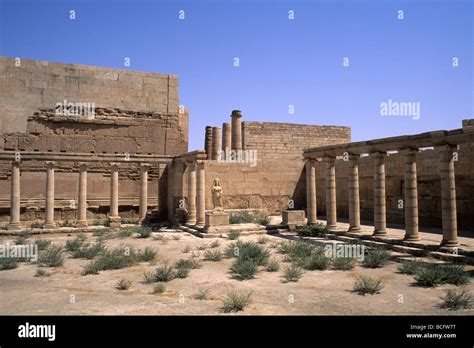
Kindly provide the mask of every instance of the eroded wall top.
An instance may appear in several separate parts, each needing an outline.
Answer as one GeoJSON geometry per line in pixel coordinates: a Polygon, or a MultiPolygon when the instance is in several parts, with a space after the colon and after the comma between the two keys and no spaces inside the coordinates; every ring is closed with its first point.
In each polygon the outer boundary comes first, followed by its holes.
{"type": "Polygon", "coordinates": [[[27,132],[27,118],[40,109],[54,109],[57,103],[62,103],[65,98],[68,102],[79,103],[94,103],[96,107],[116,108],[128,110],[169,114],[178,114],[179,101],[178,92],[178,77],[174,75],[125,70],[73,64],[66,64],[22,59],[19,61],[13,58],[0,57],[0,133],[27,132]]]}

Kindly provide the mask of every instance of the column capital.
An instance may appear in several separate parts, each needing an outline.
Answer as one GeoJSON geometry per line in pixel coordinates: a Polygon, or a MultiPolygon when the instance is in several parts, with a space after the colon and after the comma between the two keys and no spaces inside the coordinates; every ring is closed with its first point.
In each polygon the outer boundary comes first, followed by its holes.
{"type": "Polygon", "coordinates": [[[196,166],[204,166],[206,162],[205,160],[196,160],[195,163],[196,166]]]}
{"type": "Polygon", "coordinates": [[[356,164],[359,160],[361,156],[359,155],[361,154],[348,153],[348,158],[347,156],[349,163],[350,164],[352,165],[356,164]]]}
{"type": "Polygon", "coordinates": [[[188,170],[193,171],[194,171],[196,167],[196,163],[194,162],[186,162],[186,166],[188,170]]]}
{"type": "Polygon", "coordinates": [[[387,152],[383,151],[374,151],[369,153],[369,156],[373,158],[377,158],[378,159],[387,157],[387,152]]]}
{"type": "Polygon", "coordinates": [[[141,170],[147,171],[148,170],[153,166],[149,163],[140,163],[140,166],[141,170]]]}
{"type": "Polygon", "coordinates": [[[333,156],[327,155],[323,157],[322,160],[327,163],[334,163],[336,160],[336,156],[333,156]]]}
{"type": "Polygon", "coordinates": [[[239,110],[233,110],[231,114],[231,117],[235,117],[239,118],[242,117],[241,111],[239,110]]]}
{"type": "Polygon", "coordinates": [[[78,165],[79,169],[82,170],[87,170],[88,167],[88,163],[86,162],[79,162],[78,165]]]}
{"type": "Polygon", "coordinates": [[[111,169],[117,169],[117,171],[120,166],[120,163],[116,162],[110,162],[111,169]]]}
{"type": "Polygon", "coordinates": [[[54,168],[54,167],[56,163],[53,161],[46,161],[45,163],[48,169],[50,169],[54,168]]]}
{"type": "Polygon", "coordinates": [[[317,161],[317,159],[313,158],[306,158],[304,159],[305,163],[306,164],[315,165],[317,161]]]}
{"type": "Polygon", "coordinates": [[[458,146],[456,145],[443,145],[439,146],[435,146],[435,150],[441,155],[441,160],[444,161],[450,161],[452,158],[452,154],[458,150],[458,146]]]}

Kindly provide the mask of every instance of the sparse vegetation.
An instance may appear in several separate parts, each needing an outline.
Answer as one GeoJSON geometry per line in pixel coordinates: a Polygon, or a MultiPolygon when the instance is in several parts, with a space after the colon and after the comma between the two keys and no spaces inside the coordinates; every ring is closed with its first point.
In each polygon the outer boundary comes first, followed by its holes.
{"type": "Polygon", "coordinates": [[[276,272],[280,269],[280,265],[279,262],[275,259],[270,259],[272,260],[269,260],[265,268],[267,272],[276,272]]]}
{"type": "Polygon", "coordinates": [[[449,284],[460,285],[467,284],[470,280],[469,274],[465,272],[463,265],[449,264],[428,264],[419,268],[414,275],[417,285],[428,287],[433,287],[442,284],[449,284]]]}
{"type": "Polygon", "coordinates": [[[206,251],[204,254],[204,260],[208,261],[212,261],[217,262],[222,260],[222,253],[218,250],[206,250],[206,251]]]}
{"type": "Polygon", "coordinates": [[[297,231],[298,236],[305,237],[325,237],[329,232],[329,228],[326,224],[318,223],[317,224],[305,225],[298,228],[297,227],[296,233],[297,231]]]}
{"type": "Polygon", "coordinates": [[[303,260],[302,264],[303,268],[307,270],[323,270],[328,269],[331,263],[331,259],[323,254],[324,253],[314,253],[303,260]]]}
{"type": "Polygon", "coordinates": [[[0,257],[0,270],[6,270],[13,269],[18,267],[18,263],[16,258],[8,257],[0,257]]]}
{"type": "Polygon", "coordinates": [[[134,227],[135,229],[135,233],[139,234],[138,235],[138,238],[148,238],[151,236],[152,232],[151,228],[143,226],[138,226],[140,227],[134,227]]]}
{"type": "Polygon", "coordinates": [[[172,267],[171,267],[167,265],[163,265],[163,266],[158,267],[155,272],[155,281],[158,282],[167,282],[173,280],[175,277],[175,272],[172,267]]]}
{"type": "Polygon", "coordinates": [[[223,305],[219,310],[224,313],[228,313],[242,311],[249,305],[251,296],[250,292],[246,294],[239,294],[235,290],[228,293],[222,300],[223,305]]]}
{"type": "Polygon", "coordinates": [[[464,291],[460,291],[458,292],[454,290],[450,289],[447,290],[441,306],[443,308],[447,308],[451,310],[456,310],[464,308],[471,308],[474,302],[473,298],[468,292],[464,291]]]}
{"type": "Polygon", "coordinates": [[[155,281],[155,273],[151,271],[149,271],[144,273],[144,278],[143,283],[148,284],[154,283],[155,281]]]}
{"type": "Polygon", "coordinates": [[[229,232],[227,236],[229,240],[235,240],[239,238],[241,234],[241,232],[236,230],[233,230],[229,232]]]}
{"type": "Polygon", "coordinates": [[[127,227],[126,228],[122,228],[117,232],[117,236],[120,238],[127,238],[132,236],[135,232],[133,228],[127,227]]]}
{"type": "Polygon", "coordinates": [[[116,289],[121,290],[125,290],[129,289],[132,284],[132,281],[128,279],[124,278],[121,279],[121,280],[117,282],[116,287],[116,289]]]}
{"type": "Polygon", "coordinates": [[[383,288],[382,280],[381,279],[377,279],[366,276],[358,276],[354,284],[353,289],[354,291],[360,295],[371,294],[375,294],[380,292],[383,288]]]}
{"type": "Polygon", "coordinates": [[[105,248],[101,241],[94,244],[92,244],[85,242],[77,249],[71,252],[72,257],[75,258],[79,258],[92,259],[105,250],[105,248]]]}
{"type": "Polygon", "coordinates": [[[62,252],[63,248],[60,246],[56,246],[52,245],[39,254],[38,260],[38,264],[41,266],[54,267],[62,266],[64,262],[64,257],[62,256],[62,252]]]}
{"type": "Polygon", "coordinates": [[[27,238],[20,236],[19,236],[15,239],[14,244],[17,245],[24,245],[27,239],[27,238]]]}
{"type": "Polygon", "coordinates": [[[268,215],[266,213],[262,212],[255,213],[253,221],[258,224],[266,226],[267,225],[270,223],[270,219],[268,215]]]}
{"type": "Polygon", "coordinates": [[[208,247],[208,245],[206,244],[202,244],[198,246],[197,245],[196,249],[202,251],[207,249],[208,247]]]}
{"type": "Polygon", "coordinates": [[[83,246],[87,239],[87,237],[84,233],[80,233],[73,239],[68,239],[66,242],[65,246],[65,250],[69,252],[75,252],[77,251],[83,246]]]}
{"type": "Polygon", "coordinates": [[[40,268],[37,268],[35,275],[35,277],[47,277],[51,276],[51,274],[53,273],[49,272],[43,268],[39,267],[40,268]]]}
{"type": "Polygon", "coordinates": [[[189,244],[182,250],[182,253],[186,253],[185,254],[190,252],[192,250],[189,244]]]}
{"type": "Polygon", "coordinates": [[[44,250],[51,244],[51,240],[43,239],[38,239],[34,241],[40,251],[43,250],[44,250]]]}
{"type": "Polygon", "coordinates": [[[426,265],[422,262],[415,260],[402,260],[398,268],[399,272],[403,274],[413,275],[417,273],[421,268],[425,266],[426,265]]]}
{"type": "Polygon", "coordinates": [[[210,248],[215,248],[220,246],[220,244],[219,240],[215,239],[217,240],[215,240],[210,244],[210,248]]]}
{"type": "Polygon", "coordinates": [[[153,248],[149,247],[146,247],[144,250],[138,253],[138,260],[141,262],[152,262],[155,260],[156,256],[156,252],[153,248]]]}
{"type": "Polygon", "coordinates": [[[231,224],[250,223],[254,221],[254,216],[251,212],[247,211],[240,211],[236,212],[231,212],[229,218],[229,223],[231,224]]]}
{"type": "Polygon", "coordinates": [[[292,282],[297,282],[302,276],[304,272],[302,268],[301,268],[295,264],[291,264],[283,269],[283,275],[284,281],[285,283],[292,282]]]}
{"type": "Polygon", "coordinates": [[[260,238],[259,236],[258,243],[259,244],[263,245],[267,243],[269,239],[267,239],[269,238],[265,236],[261,236],[260,238]]]}
{"type": "Polygon", "coordinates": [[[377,268],[381,267],[388,261],[390,257],[390,253],[387,250],[374,248],[373,249],[369,249],[367,253],[364,255],[364,258],[362,262],[362,265],[367,268],[377,268]]]}
{"type": "Polygon", "coordinates": [[[255,260],[238,258],[231,266],[230,270],[234,278],[240,280],[253,279],[256,274],[258,270],[258,265],[255,260]]]}
{"type": "Polygon", "coordinates": [[[166,285],[164,283],[160,282],[159,282],[155,284],[153,288],[153,293],[157,293],[160,294],[166,291],[166,285]]]}
{"type": "Polygon", "coordinates": [[[353,269],[355,267],[356,261],[354,258],[348,257],[335,257],[332,261],[332,268],[336,270],[341,270],[345,271],[353,269]]]}
{"type": "Polygon", "coordinates": [[[137,252],[132,247],[124,246],[109,250],[107,249],[102,253],[101,253],[98,259],[85,266],[83,274],[85,275],[90,274],[96,274],[102,270],[106,270],[119,269],[131,266],[139,262],[149,261],[151,256],[155,253],[151,248],[147,248],[144,252],[137,252]]]}
{"type": "Polygon", "coordinates": [[[185,278],[189,275],[190,269],[191,268],[183,267],[179,267],[181,268],[177,268],[175,272],[175,277],[178,278],[185,278]]]}
{"type": "Polygon", "coordinates": [[[195,299],[200,300],[206,300],[208,297],[210,291],[211,290],[207,288],[205,289],[199,289],[197,294],[195,295],[195,299]]]}
{"type": "Polygon", "coordinates": [[[279,245],[278,251],[281,253],[286,255],[286,260],[292,262],[296,263],[300,265],[304,263],[305,260],[309,257],[315,252],[321,252],[314,245],[308,242],[300,241],[293,241],[289,242],[286,242],[279,245]]]}

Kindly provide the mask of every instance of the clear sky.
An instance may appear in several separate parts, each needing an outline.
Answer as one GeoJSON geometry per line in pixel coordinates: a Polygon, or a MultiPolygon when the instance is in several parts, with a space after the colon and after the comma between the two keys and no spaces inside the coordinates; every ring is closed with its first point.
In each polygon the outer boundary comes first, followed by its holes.
{"type": "Polygon", "coordinates": [[[231,109],[241,109],[245,120],[352,126],[353,140],[361,140],[440,129],[460,128],[462,118],[474,118],[473,95],[473,0],[411,0],[407,1],[361,0],[294,0],[290,1],[250,0],[229,1],[219,0],[121,0],[0,0],[0,55],[4,56],[178,74],[180,81],[180,103],[190,109],[190,150],[203,148],[204,127],[230,121],[231,109]],[[380,104],[390,100],[397,102],[413,102],[420,106],[420,117],[382,116],[380,104]],[[131,67],[124,67],[125,56],[130,58],[131,67]],[[234,58],[239,58],[240,67],[234,67],[234,58]],[[294,20],[289,19],[289,10],[294,10],[294,20]],[[70,10],[75,11],[75,20],[70,19],[70,10]],[[342,65],[346,56],[349,60],[349,66],[342,65]],[[289,113],[290,105],[294,105],[294,114],[289,113]],[[403,20],[399,19],[399,10],[403,10],[403,20]],[[182,9],[185,19],[178,18],[182,9]],[[454,56],[459,66],[453,66],[454,56]]]}

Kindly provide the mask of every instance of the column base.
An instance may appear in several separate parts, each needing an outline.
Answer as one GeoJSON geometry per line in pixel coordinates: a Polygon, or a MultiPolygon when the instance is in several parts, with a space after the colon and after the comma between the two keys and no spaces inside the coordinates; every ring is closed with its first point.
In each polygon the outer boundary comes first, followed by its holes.
{"type": "Polygon", "coordinates": [[[43,228],[44,229],[53,229],[58,227],[56,223],[44,223],[43,228]]]}
{"type": "Polygon", "coordinates": [[[419,235],[407,235],[409,236],[405,236],[403,240],[408,241],[419,241],[420,239],[419,235]]]}
{"type": "Polygon", "coordinates": [[[359,226],[351,226],[350,228],[349,226],[348,232],[356,232],[361,230],[361,227],[359,226]]]}
{"type": "Polygon", "coordinates": [[[446,250],[453,249],[459,247],[459,242],[456,240],[443,240],[440,244],[440,249],[448,249],[446,250]]]}
{"type": "Polygon", "coordinates": [[[193,220],[188,220],[185,225],[187,226],[188,225],[192,226],[196,225],[196,221],[195,219],[193,220]]]}
{"type": "Polygon", "coordinates": [[[88,222],[85,220],[80,220],[76,221],[75,227],[88,227],[88,222]]]}
{"type": "Polygon", "coordinates": [[[387,231],[385,230],[374,230],[373,235],[376,236],[382,236],[387,235],[387,231]]]}
{"type": "Polygon", "coordinates": [[[22,228],[21,224],[19,223],[9,223],[6,228],[8,229],[6,230],[21,230],[22,228]]]}

